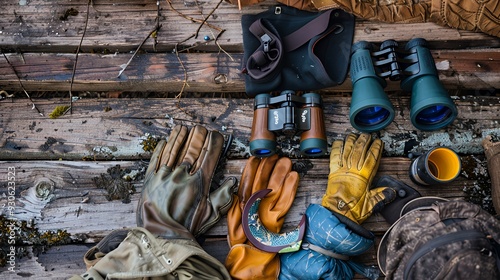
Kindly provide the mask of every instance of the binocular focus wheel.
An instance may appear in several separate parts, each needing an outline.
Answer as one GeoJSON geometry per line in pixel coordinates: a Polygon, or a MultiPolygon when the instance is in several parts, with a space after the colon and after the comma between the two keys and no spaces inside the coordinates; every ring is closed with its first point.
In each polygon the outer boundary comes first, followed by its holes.
{"type": "Polygon", "coordinates": [[[388,40],[384,41],[380,46],[381,51],[382,50],[387,48],[390,47],[398,47],[398,43],[394,40],[388,40]]]}
{"type": "Polygon", "coordinates": [[[425,39],[421,38],[415,38],[411,40],[405,45],[405,50],[410,50],[415,47],[420,46],[424,47],[428,47],[428,43],[425,39]]]}

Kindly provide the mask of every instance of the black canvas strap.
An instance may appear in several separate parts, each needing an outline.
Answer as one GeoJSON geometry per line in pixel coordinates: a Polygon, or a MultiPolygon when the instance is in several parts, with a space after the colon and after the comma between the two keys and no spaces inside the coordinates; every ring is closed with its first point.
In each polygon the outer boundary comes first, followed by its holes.
{"type": "Polygon", "coordinates": [[[262,79],[277,70],[283,56],[283,52],[290,52],[302,46],[316,36],[328,31],[328,33],[333,32],[337,33],[342,31],[342,25],[336,25],[329,28],[332,9],[322,13],[317,17],[307,23],[297,30],[286,36],[282,40],[277,33],[270,30],[272,27],[271,23],[260,18],[250,25],[249,30],[254,36],[260,40],[261,44],[258,49],[253,52],[248,58],[246,66],[246,71],[250,77],[257,80],[262,79]]]}
{"type": "Polygon", "coordinates": [[[416,249],[409,259],[405,266],[404,275],[404,279],[409,279],[410,273],[413,266],[421,257],[439,247],[443,246],[457,242],[461,242],[467,240],[482,239],[486,239],[486,235],[482,232],[475,230],[465,230],[463,231],[453,232],[434,238],[430,240],[422,246],[416,249]]]}
{"type": "MultiPolygon", "coordinates": [[[[257,80],[262,79],[277,69],[283,56],[283,48],[281,40],[276,33],[271,31],[266,27],[263,19],[259,19],[249,26],[249,31],[257,38],[259,39],[261,43],[257,50],[248,58],[246,65],[246,71],[251,77],[257,80]]],[[[265,22],[270,26],[271,23],[265,22]]]]}

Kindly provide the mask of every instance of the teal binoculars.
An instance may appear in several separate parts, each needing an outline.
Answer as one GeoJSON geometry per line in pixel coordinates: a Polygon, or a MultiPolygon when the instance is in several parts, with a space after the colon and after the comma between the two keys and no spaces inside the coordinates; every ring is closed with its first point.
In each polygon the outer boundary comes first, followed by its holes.
{"type": "Polygon", "coordinates": [[[251,135],[249,144],[251,154],[260,157],[267,157],[276,153],[277,149],[277,136],[283,136],[292,137],[300,134],[300,151],[302,155],[313,157],[324,155],[327,151],[327,142],[324,122],[321,96],[316,93],[306,93],[300,96],[296,95],[294,91],[290,90],[285,90],[277,96],[273,96],[265,93],[256,95],[254,102],[254,112],[251,135]]]}
{"type": "Polygon", "coordinates": [[[393,40],[383,41],[377,51],[375,45],[366,41],[359,41],[353,45],[351,55],[350,72],[353,88],[349,117],[352,126],[361,132],[374,132],[383,129],[393,121],[395,114],[393,106],[384,90],[387,85],[386,79],[393,81],[400,81],[400,86],[403,91],[411,92],[410,111],[410,118],[413,126],[420,130],[428,131],[437,130],[447,126],[453,122],[458,114],[455,104],[439,80],[434,60],[427,46],[427,40],[420,38],[414,38],[405,45],[404,49],[399,47],[397,42],[393,40]]]}

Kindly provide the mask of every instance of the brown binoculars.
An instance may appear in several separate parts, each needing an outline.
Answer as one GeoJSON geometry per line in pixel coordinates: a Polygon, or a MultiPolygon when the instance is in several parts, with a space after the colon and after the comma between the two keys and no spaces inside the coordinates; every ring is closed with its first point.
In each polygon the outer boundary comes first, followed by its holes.
{"type": "Polygon", "coordinates": [[[290,137],[300,134],[300,151],[302,155],[314,157],[324,155],[327,151],[327,142],[323,117],[322,100],[320,95],[316,93],[306,93],[300,96],[295,95],[295,91],[287,90],[280,93],[280,95],[273,97],[269,94],[259,94],[255,96],[254,107],[254,114],[250,142],[250,151],[252,155],[262,157],[267,157],[276,153],[277,142],[276,141],[277,136],[282,135],[290,137]]]}

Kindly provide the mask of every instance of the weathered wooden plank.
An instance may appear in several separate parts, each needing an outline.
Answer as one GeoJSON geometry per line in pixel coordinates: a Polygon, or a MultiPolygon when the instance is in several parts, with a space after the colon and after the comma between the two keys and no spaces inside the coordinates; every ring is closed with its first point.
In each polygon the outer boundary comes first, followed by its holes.
{"type": "MultiPolygon", "coordinates": [[[[87,0],[63,1],[32,0],[28,1],[5,0],[0,11],[0,24],[2,28],[0,36],[0,46],[4,48],[25,51],[64,52],[74,52],[79,44],[84,31],[87,12],[87,0]]],[[[199,31],[199,37],[188,39],[195,34],[202,20],[210,14],[207,22],[225,32],[217,39],[226,51],[242,51],[241,16],[247,13],[258,13],[277,3],[269,1],[238,10],[237,6],[224,2],[212,13],[219,1],[189,1],[171,1],[174,8],[179,12],[198,21],[194,22],[183,17],[171,9],[166,1],[160,1],[160,23],[162,27],[158,33],[156,49],[160,51],[171,51],[178,42],[180,48],[197,46],[193,49],[217,51],[218,47],[213,40],[205,41],[204,36],[215,38],[219,31],[203,26],[199,31]]],[[[156,1],[140,0],[123,1],[119,0],[110,1],[94,1],[89,10],[89,20],[82,47],[83,52],[98,51],[133,51],[155,27],[157,12],[156,1]]],[[[500,42],[497,38],[480,33],[471,32],[442,27],[432,23],[406,24],[392,24],[376,22],[358,21],[355,34],[355,40],[365,40],[379,42],[388,39],[395,39],[399,41],[407,41],[414,37],[424,37],[434,45],[442,48],[489,47],[500,47],[500,42]]],[[[144,46],[144,50],[153,51],[153,40],[149,40],[144,46]]]]}
{"type": "MultiPolygon", "coordinates": [[[[130,192],[129,199],[107,200],[109,193],[105,188],[111,184],[95,183],[94,178],[107,173],[108,169],[119,165],[124,174],[143,174],[148,161],[120,161],[92,162],[70,161],[8,161],[0,163],[2,179],[6,178],[8,169],[15,169],[16,188],[14,216],[20,220],[33,220],[40,231],[53,230],[67,230],[76,242],[96,242],[111,230],[135,226],[135,210],[142,187],[142,177],[137,177],[129,183],[136,189],[130,192]]],[[[327,159],[293,161],[300,166],[309,165],[310,169],[301,170],[300,185],[292,208],[287,217],[286,227],[291,227],[298,223],[302,214],[310,203],[320,203],[326,188],[329,169],[327,159]]],[[[377,176],[390,175],[414,187],[424,195],[440,196],[450,198],[464,198],[463,187],[476,184],[476,179],[463,176],[453,182],[442,187],[419,187],[412,183],[408,174],[410,159],[398,157],[383,157],[377,176]]],[[[229,160],[223,170],[223,177],[233,176],[239,179],[247,160],[229,160]]],[[[388,226],[381,216],[375,215],[365,223],[367,228],[378,233],[385,231],[388,226]]],[[[210,236],[225,236],[227,231],[225,218],[206,234],[210,236]]],[[[0,205],[7,203],[7,180],[2,180],[0,205]]],[[[1,214],[10,215],[10,210],[4,207],[1,214]]],[[[122,194],[129,189],[121,189],[122,194]]],[[[127,182],[118,178],[123,183],[127,182]]]]}
{"type": "MultiPolygon", "coordinates": [[[[1,182],[6,182],[4,178],[9,167],[14,167],[16,174],[15,217],[22,220],[33,220],[40,232],[63,229],[71,233],[73,241],[78,243],[47,248],[43,254],[34,254],[30,257],[16,260],[16,275],[0,268],[0,275],[9,275],[9,279],[17,279],[35,275],[39,278],[62,279],[74,274],[79,274],[85,271],[82,258],[87,249],[114,229],[135,226],[135,209],[142,187],[140,176],[132,182],[136,188],[136,193],[132,194],[130,203],[106,200],[106,191],[94,185],[93,179],[118,164],[131,175],[136,171],[143,173],[148,161],[79,162],[71,161],[5,161],[0,163],[1,182]]],[[[480,165],[465,166],[460,177],[450,184],[440,187],[422,187],[414,185],[408,177],[409,159],[397,157],[383,157],[377,176],[390,175],[414,187],[423,195],[439,196],[454,199],[464,199],[464,188],[479,185],[485,173],[474,169],[480,165]],[[470,175],[477,171],[476,177],[470,175]]],[[[301,172],[301,179],[297,194],[291,209],[287,215],[284,230],[290,229],[298,223],[307,206],[311,203],[320,203],[326,187],[329,163],[327,159],[294,160],[295,164],[310,165],[311,169],[301,172]]],[[[229,250],[225,237],[228,231],[225,217],[218,223],[207,234],[207,238],[203,244],[205,250],[223,262],[229,250]]],[[[377,234],[377,243],[383,233],[389,226],[380,214],[375,214],[362,225],[377,234]]],[[[229,160],[224,169],[224,177],[233,176],[239,178],[246,162],[245,160],[229,160]]],[[[376,264],[376,247],[356,259],[366,264],[376,264]]],[[[0,185],[0,204],[4,204],[7,198],[3,195],[6,191],[6,185],[0,185]]]]}
{"type": "MultiPolygon", "coordinates": [[[[136,55],[122,75],[118,77],[121,65],[125,64],[133,55],[128,53],[102,54],[80,54],[73,85],[73,91],[137,91],[160,92],[180,92],[183,87],[185,92],[245,92],[244,74],[241,73],[241,53],[229,55],[222,53],[194,53],[177,55],[172,53],[145,53],[136,55]]],[[[500,49],[465,50],[437,50],[433,51],[441,82],[449,89],[483,89],[493,91],[500,88],[500,49]]],[[[7,54],[8,59],[21,79],[23,86],[29,91],[69,91],[75,58],[75,54],[33,53],[7,54]]],[[[0,88],[7,90],[20,90],[19,82],[12,68],[3,57],[0,57],[0,88]]],[[[348,77],[343,84],[324,90],[327,91],[352,91],[351,81],[348,77]]],[[[386,90],[400,90],[399,83],[391,81],[386,90]]]]}
{"type": "Polygon", "coordinates": [[[11,267],[0,267],[0,276],[3,279],[16,280],[29,278],[44,279],[55,279],[60,280],[67,279],[73,275],[78,274],[83,274],[86,270],[83,260],[83,256],[90,245],[66,245],[49,248],[46,252],[37,254],[33,253],[33,249],[29,246],[24,249],[29,252],[27,256],[19,257],[15,262],[15,266],[12,271],[7,269],[11,267]]]}
{"type": "MultiPolygon", "coordinates": [[[[6,204],[7,194],[5,175],[10,166],[16,169],[16,218],[35,221],[40,230],[67,229],[76,244],[52,247],[47,252],[18,260],[16,272],[12,274],[0,268],[0,277],[7,279],[34,277],[41,279],[62,279],[85,271],[81,258],[88,248],[112,230],[135,225],[135,209],[142,186],[141,176],[150,156],[141,143],[149,135],[164,137],[173,125],[180,123],[188,125],[201,124],[236,136],[224,175],[240,177],[245,163],[252,118],[252,99],[234,98],[235,93],[244,92],[244,83],[240,72],[242,45],[240,19],[242,14],[260,12],[275,2],[270,1],[238,11],[236,7],[223,3],[207,21],[225,30],[218,41],[230,55],[220,53],[213,40],[205,41],[204,36],[215,37],[208,27],[201,27],[199,36],[179,44],[178,49],[213,52],[180,54],[183,66],[171,51],[177,44],[195,32],[200,24],[185,20],[170,10],[165,1],[161,1],[160,28],[156,52],[151,37],[141,49],[150,53],[139,53],[121,77],[116,78],[121,65],[128,61],[137,47],[155,25],[156,1],[144,0],[93,1],[75,79],[73,91],[118,91],[179,92],[184,82],[184,66],[186,70],[189,93],[227,93],[228,98],[172,99],[82,99],[75,102],[73,113],[53,120],[47,117],[56,105],[67,105],[67,99],[34,99],[35,103],[46,115],[40,118],[27,99],[4,100],[0,102],[0,192],[0,205],[6,204]],[[95,185],[93,179],[118,164],[131,176],[140,175],[130,183],[136,190],[128,199],[107,201],[107,191],[95,185]],[[225,79],[215,81],[217,74],[225,75],[225,79]]],[[[442,83],[449,89],[478,89],[478,96],[453,95],[459,110],[459,118],[449,128],[434,132],[416,131],[409,121],[409,94],[396,92],[389,95],[398,112],[394,123],[376,135],[384,140],[386,147],[378,175],[391,175],[413,186],[407,174],[410,161],[406,156],[409,152],[419,152],[438,145],[452,147],[465,157],[482,153],[481,140],[487,134],[500,135],[499,125],[500,39],[482,34],[440,27],[432,23],[397,25],[357,20],[354,41],[365,40],[375,42],[392,39],[404,42],[414,37],[425,37],[430,43],[442,83]]],[[[13,64],[28,91],[67,91],[75,57],[74,53],[81,39],[85,21],[87,0],[59,1],[35,0],[25,1],[5,0],[0,11],[0,48],[13,64]],[[71,8],[79,14],[70,15],[71,8]]],[[[293,227],[299,220],[307,205],[320,202],[328,178],[328,158],[310,160],[294,159],[295,163],[306,163],[314,166],[302,175],[298,193],[285,224],[285,229],[293,227]]],[[[348,79],[343,85],[325,90],[325,119],[329,143],[353,130],[348,121],[350,96],[326,95],[334,91],[353,91],[348,79]]],[[[484,184],[484,178],[471,177],[474,167],[468,166],[456,181],[442,188],[416,187],[422,194],[462,199],[465,195],[462,189],[484,184]]],[[[226,223],[224,219],[208,232],[204,248],[222,262],[229,251],[226,240],[226,223]]],[[[4,58],[0,57],[0,89],[19,90],[17,78],[4,58]]],[[[377,241],[389,225],[376,213],[364,225],[377,234],[377,241]]],[[[174,7],[186,15],[202,18],[194,1],[174,2],[174,7]]],[[[281,142],[283,153],[295,157],[298,138],[281,142]]],[[[366,264],[376,264],[375,248],[358,258],[366,264]]],[[[218,1],[198,1],[206,16],[218,1]]],[[[386,90],[399,91],[398,83],[390,83],[386,90]]]]}
{"type": "MultiPolygon", "coordinates": [[[[172,98],[158,99],[82,99],[74,103],[73,113],[54,119],[48,118],[49,113],[58,105],[67,105],[67,100],[57,99],[35,99],[38,108],[45,113],[44,118],[38,115],[27,99],[3,100],[0,104],[0,158],[17,160],[36,159],[65,159],[70,160],[93,159],[115,160],[130,159],[147,159],[150,155],[141,143],[149,137],[165,137],[173,126],[181,123],[189,126],[200,124],[227,134],[232,133],[235,139],[230,150],[230,157],[235,158],[245,157],[249,155],[248,147],[253,115],[253,100],[242,98],[184,98],[180,100],[172,98]]],[[[480,142],[488,134],[500,135],[498,120],[500,119],[500,97],[492,96],[453,96],[459,112],[457,120],[448,128],[430,132],[418,131],[412,125],[409,119],[409,98],[393,92],[390,97],[397,113],[394,122],[385,129],[377,133],[386,143],[385,154],[391,156],[404,156],[411,152],[425,151],[437,145],[449,146],[462,154],[482,154],[483,150],[480,142]]],[[[325,95],[324,94],[324,113],[328,142],[338,139],[353,131],[348,118],[350,100],[348,96],[325,95]]],[[[292,139],[279,139],[283,152],[295,158],[299,141],[297,137],[292,139]]]]}

